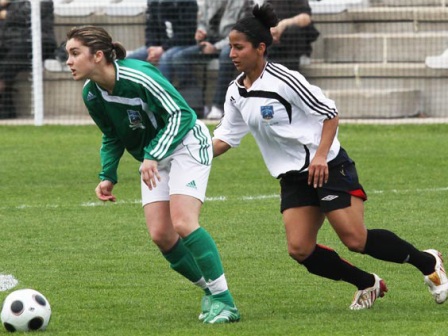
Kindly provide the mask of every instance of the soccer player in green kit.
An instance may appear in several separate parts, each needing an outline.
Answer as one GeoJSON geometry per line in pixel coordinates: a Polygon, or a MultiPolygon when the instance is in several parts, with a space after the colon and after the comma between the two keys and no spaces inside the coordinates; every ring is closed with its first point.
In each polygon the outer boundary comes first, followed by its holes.
{"type": "Polygon", "coordinates": [[[99,26],[75,27],[67,33],[66,49],[68,53],[67,63],[75,80],[86,80],[82,93],[84,102],[90,115],[103,134],[100,153],[102,166],[99,183],[95,190],[98,198],[104,201],[116,201],[112,191],[118,180],[117,169],[121,157],[126,149],[140,164],[142,202],[147,226],[151,237],[172,268],[204,291],[199,319],[207,324],[237,322],[240,316],[228,287],[219,253],[214,240],[206,230],[199,226],[199,214],[204,199],[213,156],[210,134],[205,125],[197,119],[196,114],[166,78],[151,64],[139,60],[125,59],[126,51],[120,43],[114,42],[108,32],[99,26]]]}

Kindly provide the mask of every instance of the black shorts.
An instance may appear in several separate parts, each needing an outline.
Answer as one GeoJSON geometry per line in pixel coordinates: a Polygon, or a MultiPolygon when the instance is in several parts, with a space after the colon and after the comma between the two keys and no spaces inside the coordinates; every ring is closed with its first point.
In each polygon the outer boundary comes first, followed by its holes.
{"type": "Polygon", "coordinates": [[[348,156],[346,152],[342,148],[336,158],[329,162],[329,177],[328,182],[321,187],[315,188],[311,185],[308,185],[308,172],[289,172],[280,176],[281,196],[281,212],[287,209],[304,206],[318,206],[324,213],[351,206],[351,196],[355,196],[367,201],[367,196],[362,186],[359,182],[355,164],[348,156]]]}

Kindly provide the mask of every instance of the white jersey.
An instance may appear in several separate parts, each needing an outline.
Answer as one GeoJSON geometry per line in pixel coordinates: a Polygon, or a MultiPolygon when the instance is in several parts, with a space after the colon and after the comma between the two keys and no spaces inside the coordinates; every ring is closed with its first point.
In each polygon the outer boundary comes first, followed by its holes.
{"type": "MultiPolygon", "coordinates": [[[[245,74],[239,75],[235,81],[231,83],[227,91],[224,109],[226,113],[214,132],[214,137],[223,141],[233,147],[237,147],[246,133],[251,132],[259,147],[265,163],[271,175],[275,177],[290,171],[306,171],[319,145],[324,120],[335,118],[338,113],[334,102],[326,97],[319,88],[310,84],[299,72],[290,70],[280,64],[267,62],[264,71],[248,90],[241,84],[245,74]]],[[[327,161],[334,159],[339,152],[340,144],[336,135],[327,157],[327,161]]]]}

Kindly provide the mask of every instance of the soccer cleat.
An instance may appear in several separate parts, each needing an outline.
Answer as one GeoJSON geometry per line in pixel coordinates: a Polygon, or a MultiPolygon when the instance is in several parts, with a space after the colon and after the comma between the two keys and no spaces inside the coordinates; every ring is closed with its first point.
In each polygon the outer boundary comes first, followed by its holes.
{"type": "Polygon", "coordinates": [[[436,263],[434,272],[424,277],[424,281],[428,288],[430,292],[433,296],[437,304],[442,304],[447,300],[448,294],[448,281],[444,267],[441,253],[438,251],[433,249],[429,249],[424,251],[425,252],[432,255],[436,259],[436,263]]]}
{"type": "Polygon", "coordinates": [[[218,301],[212,301],[211,309],[204,321],[205,324],[216,324],[227,323],[238,322],[240,319],[240,315],[238,309],[235,307],[231,307],[222,302],[218,301]]]}
{"type": "Polygon", "coordinates": [[[358,310],[367,309],[372,307],[377,298],[383,297],[388,290],[385,282],[375,274],[373,274],[374,278],[375,278],[375,282],[373,286],[365,289],[356,291],[354,298],[350,307],[351,310],[358,310]]]}
{"type": "Polygon", "coordinates": [[[201,304],[201,313],[200,313],[198,318],[200,321],[204,321],[209,313],[212,302],[212,296],[210,295],[205,295],[202,297],[201,304]]]}

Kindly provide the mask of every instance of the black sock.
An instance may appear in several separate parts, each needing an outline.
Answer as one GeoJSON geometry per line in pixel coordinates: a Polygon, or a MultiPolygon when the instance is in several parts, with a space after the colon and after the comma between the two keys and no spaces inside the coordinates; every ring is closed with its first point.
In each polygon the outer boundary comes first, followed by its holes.
{"type": "Polygon", "coordinates": [[[310,273],[330,279],[335,280],[341,280],[353,284],[359,289],[364,289],[373,286],[375,280],[372,274],[366,272],[356,267],[339,257],[339,255],[333,250],[327,247],[317,244],[315,249],[311,255],[305,260],[301,264],[305,266],[310,273]]]}
{"type": "Polygon", "coordinates": [[[434,272],[435,262],[434,257],[427,253],[418,250],[411,244],[397,236],[396,234],[390,231],[381,229],[373,229],[368,231],[367,239],[364,253],[381,260],[398,263],[409,263],[417,268],[425,275],[427,275],[434,272]]]}

